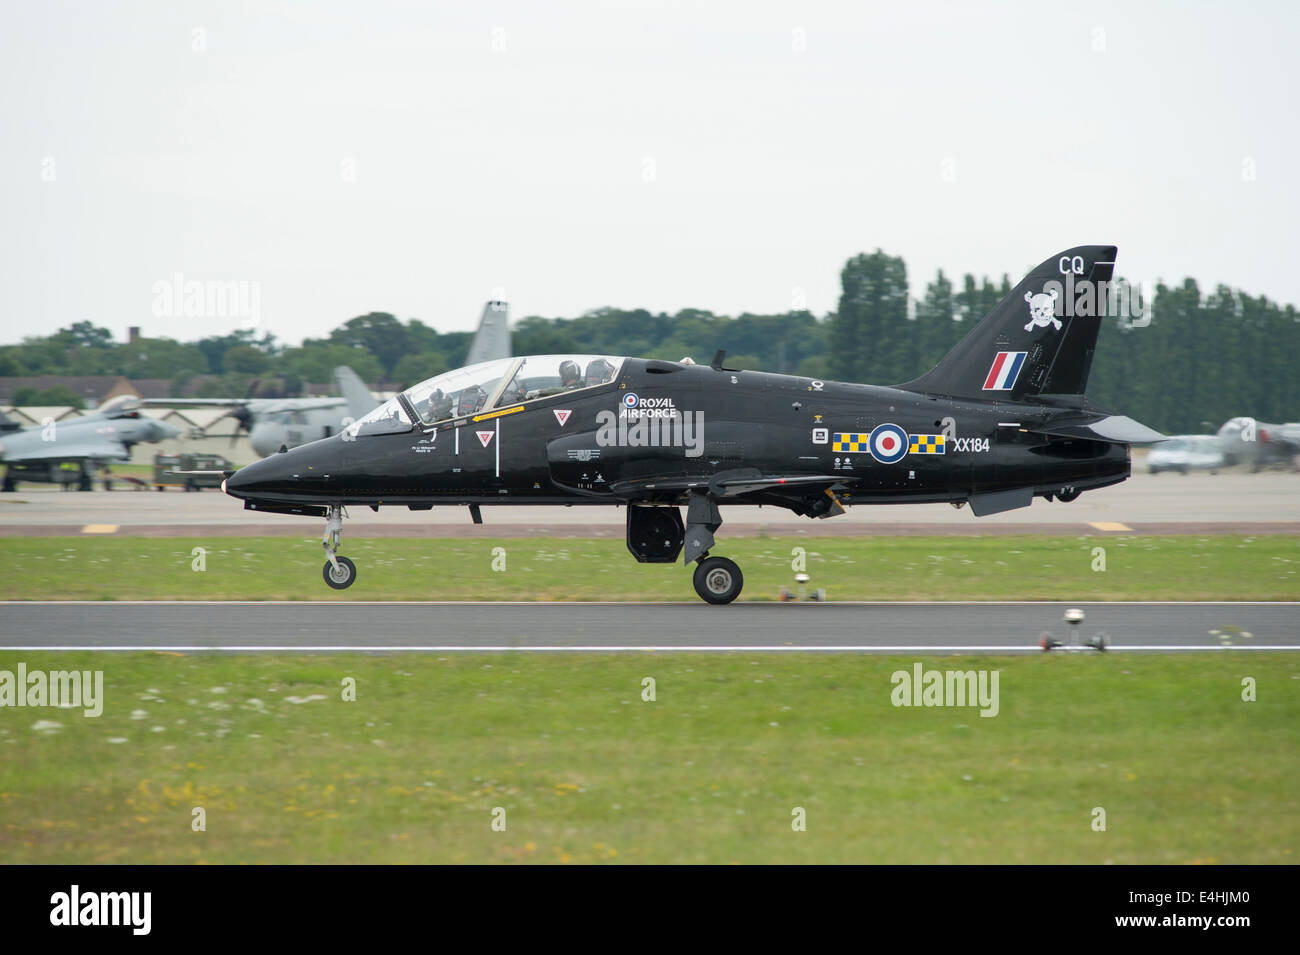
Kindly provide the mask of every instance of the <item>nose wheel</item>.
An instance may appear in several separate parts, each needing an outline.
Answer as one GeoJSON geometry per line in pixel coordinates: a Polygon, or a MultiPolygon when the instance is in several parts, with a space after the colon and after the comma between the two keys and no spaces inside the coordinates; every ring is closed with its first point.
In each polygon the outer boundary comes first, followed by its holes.
{"type": "Polygon", "coordinates": [[[739,595],[743,586],[743,576],[737,564],[729,559],[722,557],[705,557],[699,561],[694,573],[693,582],[698,595],[704,600],[712,604],[726,604],[735,600],[739,595]]]}
{"type": "Polygon", "coordinates": [[[342,590],[350,587],[355,580],[357,575],[356,565],[348,558],[336,555],[332,561],[326,561],[323,568],[323,578],[330,587],[337,590],[342,590]]]}
{"type": "Polygon", "coordinates": [[[348,589],[355,581],[357,576],[356,565],[349,559],[336,554],[341,542],[344,512],[340,505],[330,505],[327,514],[327,524],[322,541],[322,545],[328,558],[323,568],[323,578],[327,585],[336,590],[348,589]]]}

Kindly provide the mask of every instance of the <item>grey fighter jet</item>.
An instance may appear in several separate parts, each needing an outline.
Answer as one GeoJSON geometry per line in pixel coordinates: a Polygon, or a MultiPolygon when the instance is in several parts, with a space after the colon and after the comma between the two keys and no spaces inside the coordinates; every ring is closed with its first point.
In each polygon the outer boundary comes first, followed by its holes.
{"type": "Polygon", "coordinates": [[[140,399],[124,394],[109,401],[92,414],[65,421],[50,421],[19,431],[5,434],[0,442],[0,458],[6,467],[2,491],[14,492],[17,481],[55,483],[89,492],[96,470],[109,463],[129,460],[132,446],[139,442],[154,443],[179,436],[180,430],[167,422],[142,416],[140,399]]]}

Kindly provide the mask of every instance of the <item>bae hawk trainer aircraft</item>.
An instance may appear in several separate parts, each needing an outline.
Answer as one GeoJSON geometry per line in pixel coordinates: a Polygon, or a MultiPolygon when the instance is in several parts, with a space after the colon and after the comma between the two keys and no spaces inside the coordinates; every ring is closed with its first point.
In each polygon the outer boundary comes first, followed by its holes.
{"type": "Polygon", "coordinates": [[[741,593],[743,574],[732,560],[711,554],[724,505],[766,503],[815,519],[841,515],[846,505],[933,502],[970,507],[978,517],[1029,505],[1035,496],[1069,502],[1082,492],[1121,482],[1130,476],[1130,443],[1161,440],[1161,435],[1132,420],[1091,406],[1084,393],[1099,326],[1097,303],[1113,273],[1115,247],[1083,245],[1048,259],[1035,269],[930,372],[902,385],[882,387],[726,368],[720,351],[710,365],[592,355],[527,356],[485,362],[434,377],[401,393],[336,436],[271,456],[231,474],[222,486],[248,509],[326,518],[324,580],[336,590],[350,586],[358,575],[353,562],[338,554],[345,506],[403,506],[417,512],[438,505],[466,505],[477,524],[482,505],[624,505],[627,548],[639,562],[695,562],[694,588],[707,603],[727,604],[741,593]]]}

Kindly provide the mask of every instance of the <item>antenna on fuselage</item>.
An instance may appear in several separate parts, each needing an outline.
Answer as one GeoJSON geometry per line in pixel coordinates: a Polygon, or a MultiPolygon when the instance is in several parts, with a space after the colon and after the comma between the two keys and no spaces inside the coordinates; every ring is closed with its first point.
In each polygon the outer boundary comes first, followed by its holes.
{"type": "Polygon", "coordinates": [[[716,371],[723,371],[723,363],[726,353],[726,349],[719,349],[716,353],[711,363],[711,368],[716,371]]]}

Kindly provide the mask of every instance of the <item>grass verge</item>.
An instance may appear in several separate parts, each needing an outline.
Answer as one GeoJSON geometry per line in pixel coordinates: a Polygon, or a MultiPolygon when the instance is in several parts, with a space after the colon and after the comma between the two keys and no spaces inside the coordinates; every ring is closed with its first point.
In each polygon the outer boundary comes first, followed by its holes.
{"type": "MultiPolygon", "coordinates": [[[[359,565],[358,582],[345,592],[330,591],[320,577],[324,560],[318,538],[65,538],[0,538],[0,595],[3,599],[496,600],[695,600],[688,569],[679,564],[636,564],[620,539],[346,539],[344,553],[359,565]]],[[[793,587],[793,549],[803,548],[813,587],[826,588],[831,599],[1062,599],[1279,600],[1300,598],[1300,538],[1293,536],[1026,536],[1020,537],[746,538],[723,541],[716,551],[738,561],[746,577],[742,600],[776,600],[780,586],[793,587]]]]}

